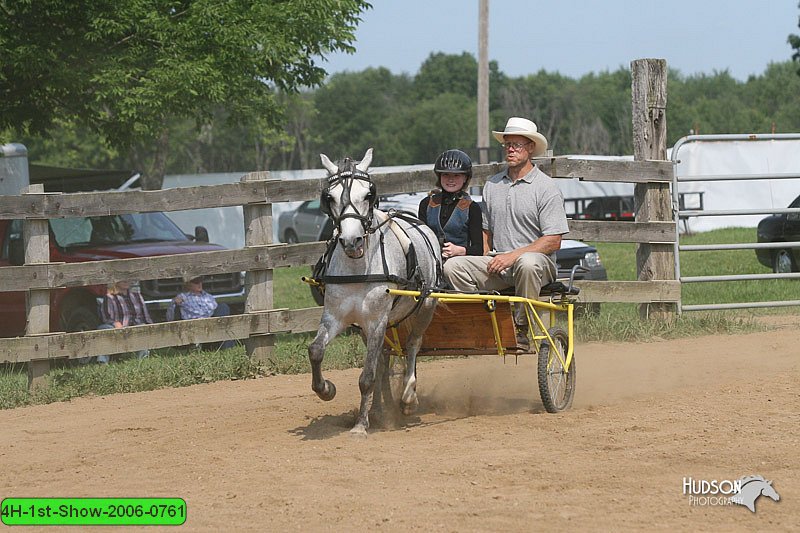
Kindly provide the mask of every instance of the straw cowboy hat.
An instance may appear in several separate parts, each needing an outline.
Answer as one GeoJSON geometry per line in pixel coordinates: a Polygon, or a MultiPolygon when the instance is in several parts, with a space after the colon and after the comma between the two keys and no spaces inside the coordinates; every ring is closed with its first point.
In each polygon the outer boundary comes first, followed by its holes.
{"type": "Polygon", "coordinates": [[[535,123],[527,119],[518,117],[510,117],[503,132],[495,131],[492,132],[497,141],[503,144],[505,135],[518,135],[523,136],[535,142],[535,148],[532,156],[541,156],[546,152],[548,144],[547,139],[537,131],[537,127],[535,123]]]}

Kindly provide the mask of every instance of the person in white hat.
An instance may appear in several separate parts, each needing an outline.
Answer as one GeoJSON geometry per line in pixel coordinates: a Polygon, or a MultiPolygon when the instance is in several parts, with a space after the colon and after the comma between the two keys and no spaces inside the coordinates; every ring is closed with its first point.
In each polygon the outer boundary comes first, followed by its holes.
{"type": "MultiPolygon", "coordinates": [[[[504,147],[508,168],[488,179],[483,189],[484,210],[483,219],[484,248],[491,251],[486,255],[455,257],[444,263],[444,274],[456,290],[466,292],[481,290],[502,290],[513,286],[517,295],[532,299],[538,299],[541,287],[555,280],[557,272],[555,253],[560,247],[562,235],[569,231],[562,193],[553,180],[532,163],[531,158],[545,154],[548,140],[538,131],[535,123],[525,118],[511,117],[502,131],[492,131],[493,135],[504,147]]],[[[519,313],[515,313],[518,351],[529,351],[528,327],[522,306],[518,306],[519,313]]]]}

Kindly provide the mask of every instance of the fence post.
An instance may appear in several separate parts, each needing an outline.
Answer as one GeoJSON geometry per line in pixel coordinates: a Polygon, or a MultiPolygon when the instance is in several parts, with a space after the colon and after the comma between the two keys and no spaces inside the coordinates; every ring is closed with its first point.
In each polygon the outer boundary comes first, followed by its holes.
{"type": "MultiPolygon", "coordinates": [[[[272,204],[265,201],[257,203],[243,205],[243,216],[245,235],[245,246],[255,246],[272,244],[273,227],[272,212],[272,204]]],[[[253,312],[273,309],[273,269],[247,271],[245,285],[246,292],[245,312],[253,312]]],[[[252,359],[258,362],[266,362],[272,354],[274,347],[274,334],[251,336],[245,341],[247,355],[252,359]]],[[[254,181],[265,180],[269,178],[269,172],[254,172],[244,176],[241,181],[254,181]]]]}
{"type": "MultiPolygon", "coordinates": [[[[631,62],[632,84],[632,116],[634,155],[634,161],[655,160],[666,160],[667,134],[666,109],[667,97],[667,68],[665,59],[639,59],[631,62]]],[[[635,185],[634,197],[635,205],[635,218],[636,222],[673,221],[669,183],[646,183],[635,185]]],[[[637,267],[638,281],[674,280],[674,248],[672,244],[660,244],[640,243],[637,247],[637,267]]],[[[657,302],[640,305],[639,311],[642,318],[663,319],[671,320],[677,311],[676,304],[657,302]]]]}
{"type": "MultiPolygon", "coordinates": [[[[49,240],[49,228],[47,219],[24,219],[23,224],[23,238],[25,253],[25,264],[49,263],[50,259],[49,240]]],[[[28,289],[26,302],[27,316],[26,336],[31,336],[45,334],[50,332],[50,291],[46,289],[28,289]]],[[[28,389],[32,390],[44,385],[46,376],[50,369],[50,359],[30,359],[27,364],[28,372],[28,389]]],[[[44,192],[43,184],[28,185],[23,191],[24,194],[39,194],[44,192]]],[[[47,341],[43,336],[44,352],[48,356],[47,341]]]]}

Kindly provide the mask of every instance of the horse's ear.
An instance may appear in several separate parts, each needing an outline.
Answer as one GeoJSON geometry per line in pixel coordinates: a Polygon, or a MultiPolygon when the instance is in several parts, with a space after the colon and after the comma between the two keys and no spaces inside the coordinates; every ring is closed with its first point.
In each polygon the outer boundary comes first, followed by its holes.
{"type": "Polygon", "coordinates": [[[362,159],[356,167],[359,170],[366,173],[371,163],[372,159],[373,149],[369,148],[362,159]]]}
{"type": "Polygon", "coordinates": [[[331,176],[338,173],[338,167],[324,154],[320,154],[321,161],[323,165],[331,176]]]}

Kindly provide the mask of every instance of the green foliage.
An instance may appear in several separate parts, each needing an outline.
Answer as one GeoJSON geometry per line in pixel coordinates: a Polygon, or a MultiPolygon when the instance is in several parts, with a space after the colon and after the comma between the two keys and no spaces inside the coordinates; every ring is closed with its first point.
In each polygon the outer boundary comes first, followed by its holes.
{"type": "MultiPolygon", "coordinates": [[[[312,128],[319,133],[321,140],[316,149],[335,160],[347,156],[358,160],[369,147],[375,147],[374,166],[393,164],[386,156],[390,143],[397,143],[394,135],[398,128],[389,119],[408,97],[411,86],[408,76],[395,76],[384,68],[365,70],[359,73],[342,73],[334,75],[325,86],[317,90],[314,98],[317,115],[312,128]],[[376,138],[385,132],[385,140],[379,145],[376,138]]],[[[317,158],[315,166],[320,166],[317,158]]]]}
{"type": "Polygon", "coordinates": [[[125,148],[157,139],[166,144],[165,126],[173,117],[208,123],[222,106],[233,123],[257,119],[274,128],[281,123],[281,106],[275,94],[320,84],[326,74],[316,61],[332,51],[354,51],[352,44],[359,13],[370,6],[365,0],[268,0],[257,2],[221,2],[214,0],[129,0],[122,2],[100,2],[85,0],[25,0],[0,3],[0,53],[4,58],[0,74],[0,129],[9,128],[38,135],[52,134],[57,121],[64,120],[99,134],[113,146],[125,148]]]}
{"type": "Polygon", "coordinates": [[[707,335],[726,335],[765,330],[765,326],[754,321],[750,315],[730,315],[722,313],[686,313],[672,321],[640,320],[637,305],[632,304],[603,304],[601,314],[580,320],[575,327],[576,337],[579,342],[644,342],[707,335]]]}
{"type": "MultiPolygon", "coordinates": [[[[272,358],[261,365],[248,359],[242,346],[220,351],[202,351],[195,349],[162,349],[151,352],[151,356],[145,359],[122,355],[114,356],[110,365],[67,363],[49,372],[45,386],[30,393],[27,389],[27,375],[24,365],[0,365],[0,410],[27,405],[64,401],[83,396],[145,391],[173,387],[180,387],[223,380],[251,379],[268,375],[310,372],[307,348],[312,339],[311,334],[293,335],[280,335],[272,358]]],[[[358,335],[346,334],[336,339],[328,348],[323,368],[327,370],[349,368],[360,365],[364,355],[363,343],[358,335]]]]}
{"type": "Polygon", "coordinates": [[[414,79],[414,92],[417,99],[431,99],[444,93],[458,94],[471,98],[477,98],[477,77],[478,65],[476,59],[470,53],[464,52],[460,55],[446,54],[439,52],[430,55],[423,63],[414,79]]]}
{"type": "MultiPolygon", "coordinates": [[[[434,161],[439,154],[448,148],[458,148],[476,157],[474,148],[477,144],[476,125],[475,100],[459,94],[446,93],[421,102],[396,119],[393,135],[398,145],[406,148],[408,158],[401,163],[410,164],[421,161],[434,161]]],[[[392,147],[388,146],[390,155],[392,147]]]]}
{"type": "MultiPolygon", "coordinates": [[[[800,36],[794,34],[790,34],[787,40],[790,45],[794,50],[792,57],[793,61],[800,62],[800,36]]],[[[800,69],[798,69],[797,74],[800,75],[800,69]]],[[[798,25],[800,28],[800,21],[798,25]]],[[[800,2],[798,5],[800,6],[800,2]]]]}
{"type": "MultiPolygon", "coordinates": [[[[687,305],[700,304],[743,302],[776,301],[792,299],[786,296],[796,293],[796,280],[744,280],[732,282],[687,283],[682,285],[682,302],[687,305]]],[[[754,274],[770,273],[771,269],[760,264],[756,258],[754,250],[718,250],[714,251],[684,251],[680,253],[681,276],[694,276],[754,274]]],[[[616,243],[595,243],[611,280],[636,280],[636,244],[616,243]]],[[[681,235],[681,244],[727,244],[756,242],[756,228],[725,228],[691,235],[681,235]]],[[[788,308],[738,310],[719,314],[737,319],[748,319],[754,315],[793,312],[788,308]]],[[[603,304],[604,315],[608,305],[603,304]]]]}
{"type": "MultiPolygon", "coordinates": [[[[319,88],[298,93],[268,77],[258,77],[259,91],[249,92],[252,70],[219,64],[219,55],[235,59],[263,57],[257,52],[227,51],[245,38],[243,28],[227,29],[206,44],[188,43],[192,34],[187,26],[168,50],[192,55],[193,59],[175,70],[174,88],[163,91],[164,102],[146,103],[138,90],[118,96],[123,101],[110,108],[105,100],[93,100],[90,105],[112,114],[107,119],[118,122],[148,120],[151,115],[169,111],[159,123],[170,134],[156,142],[135,142],[130,149],[108,148],[83,117],[60,113],[50,140],[33,136],[5,138],[26,143],[33,160],[80,166],[122,166],[150,173],[150,163],[164,159],[164,170],[171,173],[216,172],[318,167],[320,151],[335,159],[347,156],[359,158],[369,146],[375,147],[375,166],[430,163],[441,150],[456,146],[475,156],[477,61],[469,54],[431,53],[415,76],[394,74],[384,67],[334,74],[319,88]],[[124,105],[139,111],[118,116],[124,105]],[[192,94],[195,82],[205,84],[202,91],[192,94]]],[[[500,129],[510,115],[531,117],[548,139],[555,154],[623,155],[632,153],[631,76],[628,68],[588,74],[576,80],[547,70],[516,78],[507,78],[493,61],[490,65],[490,129],[500,129]]],[[[768,64],[764,72],[741,83],[726,71],[686,76],[673,69],[668,74],[668,145],[690,133],[741,133],[800,131],[800,81],[794,62],[768,64]]],[[[142,23],[144,35],[163,30],[162,25],[182,23],[156,11],[142,23]]],[[[299,72],[292,61],[283,64],[300,84],[313,70],[305,58],[299,72]]],[[[14,116],[3,109],[23,109],[21,95],[17,104],[0,103],[0,126],[15,123],[14,116]]],[[[10,82],[9,74],[22,67],[13,61],[0,69],[0,90],[10,82]]],[[[227,13],[235,8],[208,6],[199,1],[189,3],[189,11],[206,7],[209,13],[227,13]]],[[[62,97],[57,85],[46,83],[35,89],[54,99],[62,97]]],[[[327,29],[339,38],[330,46],[346,47],[346,30],[327,29]]],[[[136,33],[119,46],[128,53],[128,47],[144,46],[136,33]]],[[[133,14],[144,0],[139,0],[126,7],[107,8],[133,14]]],[[[168,85],[165,71],[159,79],[146,78],[142,83],[168,85]]],[[[97,69],[113,61],[114,54],[100,54],[97,69]]],[[[288,1],[275,10],[279,13],[302,8],[288,1]]],[[[89,92],[110,91],[109,82],[86,88],[89,92]]],[[[7,50],[21,39],[18,35],[10,42],[0,39],[0,50],[7,50]]],[[[495,143],[490,157],[497,161],[504,156],[495,143]]],[[[270,43],[277,46],[287,35],[270,35],[270,43]]],[[[31,102],[29,111],[48,104],[46,100],[31,102]]],[[[98,35],[120,35],[103,25],[98,35]]],[[[254,30],[263,31],[275,20],[256,24],[254,30]]],[[[197,23],[196,31],[208,30],[212,22],[197,23]]],[[[303,7],[311,11],[325,3],[319,0],[303,7]]],[[[43,6],[58,5],[57,0],[48,0],[43,6]]],[[[358,3],[352,0],[339,15],[358,3]]],[[[46,68],[35,62],[27,69],[46,68]]],[[[290,45],[278,51],[289,54],[290,45]]],[[[114,64],[114,73],[125,67],[114,64]]],[[[69,47],[64,60],[70,62],[69,47]]],[[[149,76],[153,66],[143,70],[149,76]]],[[[11,28],[6,20],[0,27],[11,28]]]]}

